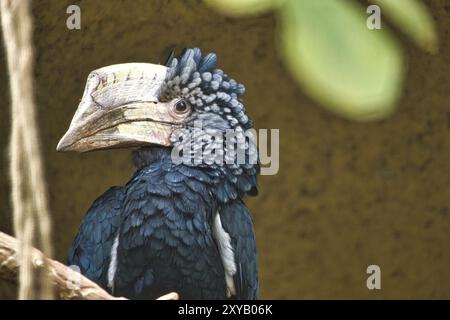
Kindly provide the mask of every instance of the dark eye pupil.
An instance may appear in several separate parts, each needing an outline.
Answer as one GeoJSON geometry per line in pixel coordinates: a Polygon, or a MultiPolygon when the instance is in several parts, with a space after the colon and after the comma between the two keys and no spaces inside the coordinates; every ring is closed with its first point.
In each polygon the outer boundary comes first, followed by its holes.
{"type": "Polygon", "coordinates": [[[177,102],[176,106],[175,104],[175,110],[178,112],[185,112],[188,108],[188,107],[185,101],[182,100],[182,101],[177,102]]]}

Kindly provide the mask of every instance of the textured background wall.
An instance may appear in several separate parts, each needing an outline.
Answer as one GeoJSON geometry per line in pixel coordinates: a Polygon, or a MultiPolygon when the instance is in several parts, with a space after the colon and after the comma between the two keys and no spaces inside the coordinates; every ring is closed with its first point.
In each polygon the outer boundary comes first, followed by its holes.
{"type": "MultiPolygon", "coordinates": [[[[170,47],[200,46],[204,51],[217,51],[221,68],[247,86],[246,105],[258,128],[280,128],[280,170],[277,176],[260,177],[260,197],[247,200],[255,219],[259,255],[262,298],[450,298],[450,110],[449,106],[450,60],[450,6],[446,0],[428,1],[436,21],[441,41],[440,55],[430,56],[404,41],[408,57],[408,73],[403,96],[396,114],[383,122],[360,124],[346,121],[323,110],[305,96],[292,80],[277,56],[274,44],[276,21],[272,15],[248,19],[230,19],[213,12],[198,1],[47,1],[34,1],[36,61],[36,95],[54,226],[54,241],[57,259],[63,260],[85,212],[94,199],[110,186],[125,183],[132,173],[128,150],[80,154],[61,154],[54,152],[57,142],[66,129],[82,94],[88,72],[102,66],[124,62],[164,62],[165,54],[170,47]],[[70,31],[65,27],[66,9],[69,4],[80,4],[82,12],[82,31],[70,31]],[[382,291],[367,291],[365,269],[370,264],[379,264],[382,270],[382,291]]],[[[7,77],[2,49],[0,53],[0,98],[2,102],[0,120],[0,230],[11,233],[6,156],[9,122],[7,77]]],[[[13,297],[11,286],[0,282],[0,297],[13,297]]]]}

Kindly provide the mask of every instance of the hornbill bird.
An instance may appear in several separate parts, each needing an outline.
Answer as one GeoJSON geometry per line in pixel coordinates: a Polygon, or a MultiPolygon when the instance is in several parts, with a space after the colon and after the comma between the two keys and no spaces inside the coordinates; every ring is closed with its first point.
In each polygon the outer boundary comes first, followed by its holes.
{"type": "Polygon", "coordinates": [[[257,195],[256,178],[259,172],[258,157],[255,143],[246,133],[253,127],[241,100],[245,88],[216,67],[217,57],[213,52],[203,56],[198,48],[186,49],[178,58],[170,57],[166,65],[143,63],[126,63],[101,68],[90,73],[83,96],[68,130],[57,146],[58,151],[87,151],[116,148],[133,148],[133,161],[137,171],[125,186],[116,186],[109,189],[94,202],[85,216],[68,255],[68,264],[78,266],[83,274],[113,294],[134,299],[152,299],[173,291],[178,292],[181,299],[256,299],[258,295],[258,274],[256,249],[252,218],[242,199],[246,195],[257,195]],[[174,161],[176,153],[183,161],[174,161]],[[235,136],[227,136],[231,130],[235,136]]]}

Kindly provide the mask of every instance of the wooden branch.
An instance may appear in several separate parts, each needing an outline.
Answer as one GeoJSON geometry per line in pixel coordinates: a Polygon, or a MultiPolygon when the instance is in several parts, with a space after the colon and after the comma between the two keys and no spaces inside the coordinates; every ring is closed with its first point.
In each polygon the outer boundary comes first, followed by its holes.
{"type": "MultiPolygon", "coordinates": [[[[111,295],[95,283],[63,264],[59,262],[45,257],[42,252],[37,249],[33,248],[31,252],[33,269],[47,272],[55,290],[56,294],[59,299],[73,299],[96,300],[126,300],[125,298],[115,297],[111,295]],[[45,260],[47,268],[43,270],[45,260]]],[[[18,240],[4,233],[0,232],[0,277],[8,280],[17,281],[17,277],[19,270],[19,265],[17,257],[19,245],[18,240]]],[[[178,293],[170,293],[159,298],[159,300],[178,300],[178,293]]]]}

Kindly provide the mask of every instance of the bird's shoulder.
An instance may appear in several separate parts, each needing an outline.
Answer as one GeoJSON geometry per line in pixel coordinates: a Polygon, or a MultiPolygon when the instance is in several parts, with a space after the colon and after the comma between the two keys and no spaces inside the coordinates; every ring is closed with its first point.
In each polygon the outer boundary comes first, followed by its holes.
{"type": "Polygon", "coordinates": [[[68,260],[68,264],[78,266],[80,269],[81,273],[104,287],[106,286],[106,274],[109,263],[111,248],[120,223],[120,216],[123,198],[124,198],[124,187],[112,187],[93,202],[82,221],[78,232],[69,251],[68,260]]]}
{"type": "Polygon", "coordinates": [[[219,213],[221,221],[221,226],[225,232],[229,234],[230,239],[233,250],[236,270],[233,277],[235,288],[235,297],[238,299],[257,299],[259,288],[256,245],[253,222],[252,218],[248,209],[241,199],[237,199],[219,207],[219,213]]]}

